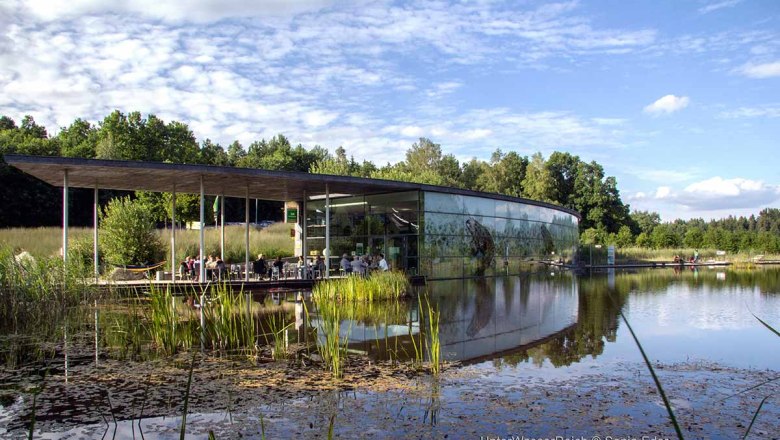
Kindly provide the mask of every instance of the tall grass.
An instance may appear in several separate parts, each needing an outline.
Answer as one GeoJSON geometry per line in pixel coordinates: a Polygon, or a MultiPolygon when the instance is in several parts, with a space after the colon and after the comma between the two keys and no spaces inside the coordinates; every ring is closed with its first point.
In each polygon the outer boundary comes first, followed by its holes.
{"type": "Polygon", "coordinates": [[[422,313],[427,317],[428,331],[428,337],[426,341],[427,350],[430,363],[431,372],[435,375],[439,375],[441,368],[441,346],[439,333],[440,325],[440,318],[441,314],[439,310],[432,305],[428,295],[424,295],[421,303],[422,313]]]}
{"type": "Polygon", "coordinates": [[[212,348],[221,350],[240,349],[256,350],[257,329],[255,315],[251,312],[250,303],[251,299],[247,299],[242,290],[237,293],[233,292],[231,287],[223,283],[211,287],[210,297],[212,303],[202,305],[205,321],[205,333],[207,342],[211,343],[212,348]]]}
{"type": "MultiPolygon", "coordinates": [[[[679,256],[687,260],[698,250],[700,262],[712,261],[724,261],[746,263],[751,262],[758,254],[757,252],[749,253],[751,252],[728,253],[724,256],[717,255],[717,249],[701,249],[687,248],[665,249],[652,249],[637,247],[621,248],[616,246],[616,263],[647,262],[672,262],[675,256],[679,256]]],[[[605,246],[600,249],[590,249],[584,245],[580,250],[586,260],[592,255],[593,260],[593,264],[606,264],[606,254],[607,250],[605,246]]],[[[780,255],[773,255],[763,254],[763,260],[780,260],[780,255]]]]}
{"type": "MultiPolygon", "coordinates": [[[[0,246],[5,245],[11,248],[21,247],[37,258],[59,256],[62,245],[62,231],[60,227],[42,227],[38,228],[10,228],[0,229],[0,246]]],[[[292,226],[284,223],[276,223],[266,228],[259,230],[250,227],[250,259],[255,259],[259,253],[265,254],[266,258],[284,257],[293,255],[294,241],[290,238],[289,231],[292,226]]],[[[245,228],[241,226],[225,226],[225,260],[230,263],[240,263],[245,261],[245,228]]],[[[198,255],[199,245],[199,230],[176,229],[176,256],[183,260],[186,255],[198,255]]],[[[92,228],[69,228],[70,248],[82,242],[89,255],[92,253],[92,228]]],[[[206,254],[218,255],[220,251],[220,228],[212,228],[205,229],[206,254]]],[[[158,229],[166,250],[165,256],[170,255],[170,229],[158,229]]]]}
{"type": "Polygon", "coordinates": [[[285,331],[295,323],[286,324],[286,315],[273,313],[265,321],[269,327],[270,333],[264,333],[266,344],[272,346],[272,358],[275,360],[287,359],[287,340],[285,336],[285,331]]]}
{"type": "Polygon", "coordinates": [[[665,407],[675,430],[680,440],[684,440],[684,436],[675,416],[672,406],[667,397],[662,385],[655,372],[651,362],[647,356],[640,342],[622,311],[620,311],[620,315],[627,327],[638,348],[645,363],[662,398],[665,407]]]}
{"type": "Polygon", "coordinates": [[[405,296],[411,289],[409,282],[404,273],[397,271],[389,271],[385,272],[376,272],[367,277],[352,276],[319,281],[312,289],[312,295],[315,300],[323,300],[344,302],[394,300],[405,296]]]}
{"type": "Polygon", "coordinates": [[[180,349],[188,350],[192,346],[194,338],[194,325],[192,313],[188,310],[177,311],[177,302],[169,288],[162,289],[150,283],[149,291],[150,303],[148,322],[148,330],[155,344],[167,354],[174,354],[180,349]]]}
{"type": "Polygon", "coordinates": [[[345,337],[341,338],[340,332],[341,324],[343,318],[340,305],[332,302],[319,300],[314,302],[319,320],[319,324],[317,331],[323,333],[316,338],[318,351],[322,357],[324,362],[334,378],[341,378],[343,375],[343,366],[346,355],[346,351],[349,340],[350,327],[345,337]]]}
{"type": "Polygon", "coordinates": [[[93,278],[86,269],[75,262],[65,265],[60,257],[29,258],[17,259],[12,249],[7,246],[0,246],[0,312],[12,312],[20,306],[39,305],[45,303],[46,307],[59,306],[66,307],[94,297],[98,294],[98,289],[92,285],[93,278]]]}

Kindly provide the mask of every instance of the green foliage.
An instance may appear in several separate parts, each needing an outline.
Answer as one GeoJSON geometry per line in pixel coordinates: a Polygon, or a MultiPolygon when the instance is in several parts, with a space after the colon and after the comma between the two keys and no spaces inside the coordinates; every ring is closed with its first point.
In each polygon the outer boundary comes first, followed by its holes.
{"type": "Polygon", "coordinates": [[[392,300],[401,298],[409,292],[410,286],[405,274],[397,271],[388,271],[384,272],[376,272],[367,277],[352,276],[344,278],[335,278],[318,282],[312,289],[312,297],[318,300],[349,302],[359,301],[392,300]]]}
{"type": "Polygon", "coordinates": [[[547,202],[553,202],[554,181],[551,174],[545,163],[544,159],[541,153],[535,153],[532,157],[527,167],[525,178],[522,183],[524,191],[524,196],[532,199],[547,202]]]}
{"type": "Polygon", "coordinates": [[[161,260],[164,254],[164,248],[155,230],[155,220],[154,213],[143,203],[131,200],[128,196],[112,200],[103,210],[100,221],[101,247],[108,262],[112,264],[125,265],[149,263],[161,260]]]}

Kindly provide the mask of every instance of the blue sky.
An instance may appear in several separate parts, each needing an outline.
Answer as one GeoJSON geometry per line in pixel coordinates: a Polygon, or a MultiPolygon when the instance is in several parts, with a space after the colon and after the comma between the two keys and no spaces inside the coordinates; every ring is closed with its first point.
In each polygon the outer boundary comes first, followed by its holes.
{"type": "Polygon", "coordinates": [[[79,117],[96,122],[114,109],[143,112],[187,122],[199,139],[210,138],[225,145],[238,138],[243,144],[280,133],[307,146],[344,147],[357,158],[381,164],[398,161],[418,136],[428,137],[461,160],[488,159],[495,148],[527,155],[561,150],[601,163],[608,175],[616,175],[623,199],[635,209],[659,211],[664,219],[754,214],[763,207],[779,207],[780,73],[780,2],[776,0],[610,1],[483,1],[457,2],[192,0],[186,8],[167,0],[108,1],[104,0],[0,0],[0,112],[18,119],[29,113],[53,132],[79,117]]]}

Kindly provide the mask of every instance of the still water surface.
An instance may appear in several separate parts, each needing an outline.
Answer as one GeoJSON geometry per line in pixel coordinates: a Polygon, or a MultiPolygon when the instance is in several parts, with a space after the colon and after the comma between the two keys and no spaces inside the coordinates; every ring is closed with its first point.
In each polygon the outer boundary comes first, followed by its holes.
{"type": "MultiPolygon", "coordinates": [[[[441,312],[440,335],[443,359],[462,365],[445,371],[433,397],[409,423],[394,423],[391,432],[401,435],[417,432],[422,424],[437,434],[461,432],[460,415],[479,418],[486,430],[500,427],[505,435],[517,434],[507,426],[542,427],[552,423],[559,415],[580,410],[577,403],[564,400],[540,408],[553,412],[536,421],[513,421],[506,413],[472,403],[476,398],[466,390],[486,390],[499,383],[494,398],[513,398],[512,387],[522,385],[524,396],[544,388],[534,388],[535,381],[564,380],[596,374],[607,375],[607,383],[625,381],[627,375],[614,373],[631,364],[634,376],[641,374],[641,357],[619,313],[628,319],[650,358],[661,365],[702,365],[703,370],[745,369],[777,372],[780,368],[780,339],[759,323],[753,314],[780,328],[780,268],[743,271],[720,269],[691,270],[664,269],[579,275],[557,271],[510,277],[429,282],[426,290],[441,312]],[[436,402],[436,421],[431,421],[431,402],[436,402]]],[[[35,377],[45,367],[50,371],[38,401],[51,402],[38,409],[38,434],[48,438],[102,437],[108,428],[134,434],[133,422],[121,418],[115,423],[92,422],[84,413],[103,404],[85,405],[72,385],[82,376],[114,377],[152,370],[172,359],[154,350],[143,325],[138,325],[138,313],[122,299],[97,307],[84,307],[56,313],[36,310],[28,316],[6,317],[0,326],[0,434],[14,438],[26,436],[35,377]],[[125,337],[132,332],[140,333],[135,339],[125,337]]],[[[379,360],[408,361],[414,357],[415,341],[429,338],[427,319],[416,300],[400,304],[375,304],[346,314],[339,331],[349,339],[349,352],[379,360]]],[[[301,400],[292,399],[286,410],[273,410],[262,394],[242,389],[241,377],[247,370],[231,370],[238,406],[227,412],[223,401],[195,408],[189,420],[194,438],[221,424],[226,438],[241,434],[257,438],[257,412],[277,413],[268,428],[277,434],[321,428],[321,419],[314,424],[304,416],[290,416],[297,409],[308,415],[323,413],[322,407],[333,408],[328,394],[301,400]]],[[[289,324],[284,337],[292,343],[322,339],[323,326],[312,306],[256,296],[250,312],[262,317],[270,310],[289,324]]],[[[381,434],[388,429],[379,415],[359,419],[348,410],[350,404],[373,411],[402,414],[409,403],[398,403],[393,390],[353,394],[353,403],[336,403],[334,408],[342,408],[336,431],[349,436],[357,427],[381,434]]],[[[181,417],[179,402],[169,402],[150,409],[144,421],[145,438],[171,438],[181,417]]],[[[628,415],[653,423],[665,423],[662,411],[655,407],[628,415]]],[[[585,386],[574,382],[565,393],[586,393],[585,386]]],[[[140,399],[135,391],[133,403],[113,401],[113,407],[129,407],[140,399]]],[[[564,426],[597,426],[601,423],[584,421],[564,426]]],[[[234,361],[252,369],[245,355],[234,361]]],[[[705,433],[720,432],[717,425],[705,433]]]]}

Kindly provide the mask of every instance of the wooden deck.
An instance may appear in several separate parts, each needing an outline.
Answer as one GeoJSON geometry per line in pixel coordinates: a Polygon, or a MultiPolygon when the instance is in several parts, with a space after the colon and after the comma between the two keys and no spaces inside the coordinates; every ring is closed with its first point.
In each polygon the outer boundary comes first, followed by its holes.
{"type": "Polygon", "coordinates": [[[150,285],[164,289],[170,289],[175,293],[199,292],[210,287],[223,284],[236,290],[253,291],[276,289],[311,289],[316,280],[308,279],[283,279],[276,280],[232,280],[201,282],[189,280],[177,280],[175,283],[170,280],[164,280],[160,281],[154,280],[112,281],[101,280],[97,283],[99,287],[105,289],[117,288],[122,289],[130,289],[147,290],[150,285]]]}

